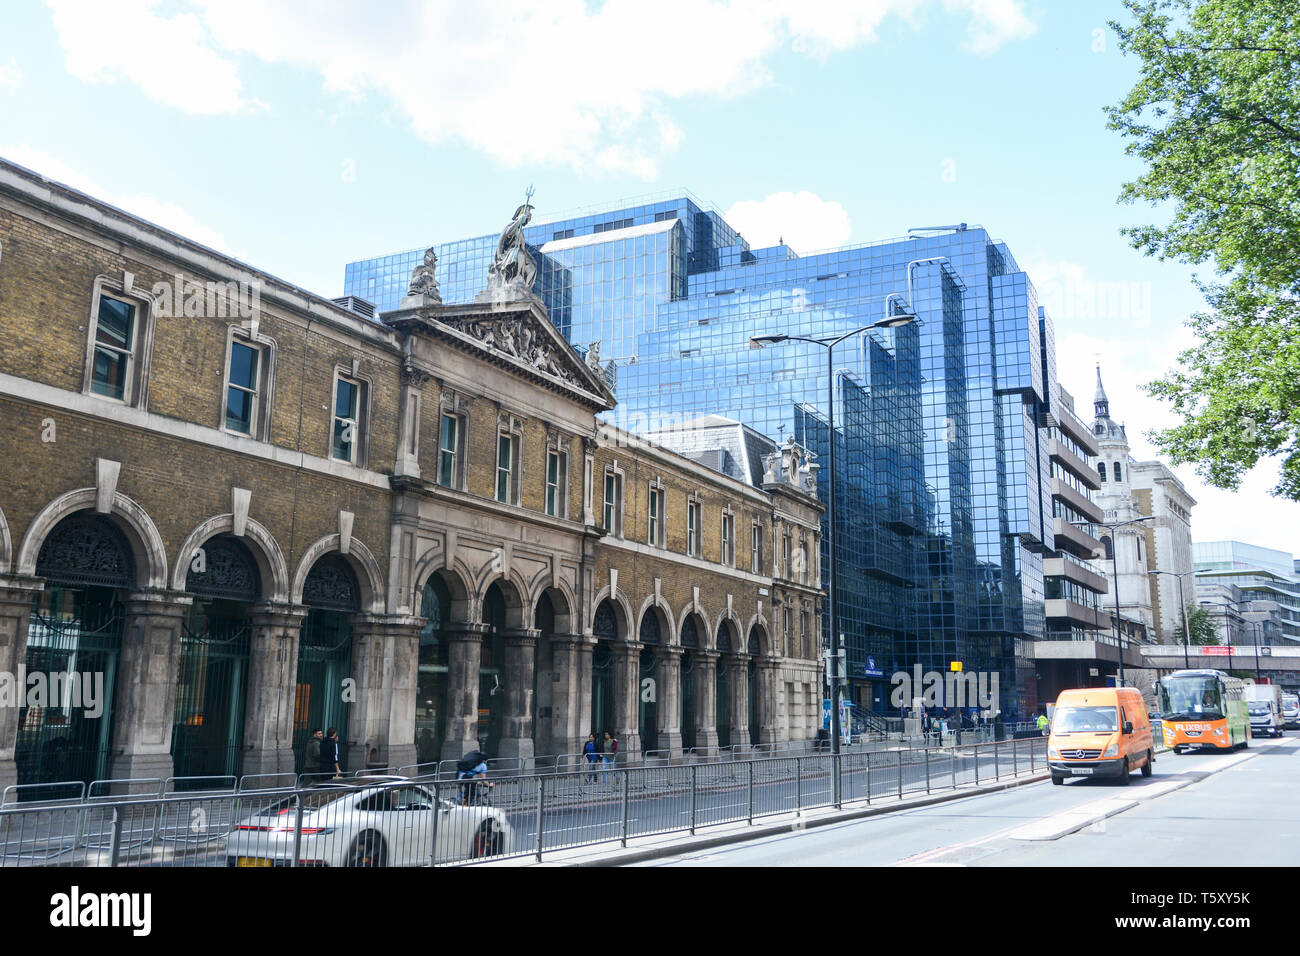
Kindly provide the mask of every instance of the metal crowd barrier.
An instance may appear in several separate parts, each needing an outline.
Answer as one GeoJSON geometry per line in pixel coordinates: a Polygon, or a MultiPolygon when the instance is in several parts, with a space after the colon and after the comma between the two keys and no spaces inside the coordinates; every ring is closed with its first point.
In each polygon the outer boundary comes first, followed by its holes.
{"type": "Polygon", "coordinates": [[[81,791],[74,799],[17,802],[18,789],[8,787],[0,804],[0,866],[226,866],[451,865],[512,856],[541,856],[557,850],[682,831],[828,807],[861,804],[965,787],[1039,772],[1046,768],[1045,737],[944,746],[846,750],[839,756],[811,753],[614,768],[599,765],[572,771],[503,776],[469,784],[442,780],[440,766],[424,765],[426,773],[409,779],[350,777],[323,787],[255,786],[267,781],[243,777],[232,790],[176,788],[176,782],[210,784],[213,780],[131,780],[127,792],[105,793],[121,780],[81,791]]]}

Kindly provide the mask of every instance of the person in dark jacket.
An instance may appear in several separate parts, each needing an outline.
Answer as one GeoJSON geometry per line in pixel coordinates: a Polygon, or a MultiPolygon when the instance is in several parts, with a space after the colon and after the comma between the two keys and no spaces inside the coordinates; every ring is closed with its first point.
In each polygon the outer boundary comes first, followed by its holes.
{"type": "Polygon", "coordinates": [[[321,741],[320,756],[320,773],[330,778],[341,776],[340,759],[340,749],[337,728],[331,726],[325,739],[321,741]]]}
{"type": "Polygon", "coordinates": [[[308,775],[313,775],[319,770],[321,763],[322,740],[323,732],[319,727],[313,730],[305,745],[303,764],[303,774],[308,775]]]}

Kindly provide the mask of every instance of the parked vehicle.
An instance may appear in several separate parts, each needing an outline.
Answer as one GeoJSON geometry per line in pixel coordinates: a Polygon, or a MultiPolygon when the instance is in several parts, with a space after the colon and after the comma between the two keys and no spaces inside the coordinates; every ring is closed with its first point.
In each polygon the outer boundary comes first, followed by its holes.
{"type": "Polygon", "coordinates": [[[1140,692],[1132,687],[1105,687],[1062,691],[1053,711],[1048,744],[1048,758],[1053,784],[1061,785],[1068,776],[1104,776],[1117,778],[1120,784],[1128,785],[1132,770],[1140,768],[1143,776],[1151,776],[1155,759],[1150,720],[1140,692]]]}
{"type": "Polygon", "coordinates": [[[227,865],[242,867],[288,866],[293,860],[299,798],[302,805],[298,858],[300,866],[419,866],[510,853],[515,835],[502,812],[489,806],[463,806],[446,799],[436,800],[433,791],[400,777],[373,777],[340,779],[303,790],[257,810],[235,823],[227,839],[227,865]]]}
{"type": "Polygon", "coordinates": [[[1282,693],[1282,704],[1285,729],[1300,729],[1300,695],[1282,693]]]}
{"type": "Polygon", "coordinates": [[[1267,734],[1272,737],[1281,736],[1285,730],[1285,718],[1283,714],[1281,686],[1274,684],[1248,683],[1245,688],[1245,698],[1247,702],[1251,731],[1252,735],[1267,734]]]}
{"type": "Polygon", "coordinates": [[[1177,755],[1193,749],[1210,748],[1227,750],[1248,747],[1250,732],[1247,704],[1244,699],[1244,682],[1221,671],[1210,669],[1177,671],[1161,679],[1158,688],[1159,704],[1162,716],[1161,731],[1165,744],[1177,755]]]}

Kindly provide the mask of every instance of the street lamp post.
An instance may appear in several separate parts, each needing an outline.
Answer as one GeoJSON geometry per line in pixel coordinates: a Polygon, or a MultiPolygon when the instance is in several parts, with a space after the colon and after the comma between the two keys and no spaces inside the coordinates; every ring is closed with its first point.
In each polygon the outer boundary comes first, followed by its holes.
{"type": "MultiPolygon", "coordinates": [[[[1166,575],[1175,577],[1178,583],[1179,594],[1184,626],[1185,669],[1190,669],[1189,649],[1190,643],[1190,632],[1187,614],[1187,607],[1184,596],[1182,575],[1169,571],[1153,570],[1148,571],[1148,575],[1166,575]]],[[[1112,550],[1114,550],[1114,542],[1112,538],[1112,550]]]]}
{"type": "MultiPolygon", "coordinates": [[[[835,346],[852,336],[875,329],[900,327],[915,322],[915,314],[901,314],[891,315],[887,313],[884,318],[834,337],[816,338],[783,334],[760,335],[750,338],[751,347],[757,348],[786,341],[797,341],[814,344],[826,349],[828,378],[828,437],[829,449],[827,479],[828,497],[827,505],[829,568],[827,594],[830,611],[831,654],[829,663],[831,691],[831,753],[837,757],[840,752],[840,669],[839,665],[840,639],[836,599],[837,559],[835,512],[835,450],[834,429],[835,379],[833,351],[835,346]]],[[[835,806],[840,804],[840,774],[833,773],[833,795],[835,806]]]]}
{"type": "MultiPolygon", "coordinates": [[[[1124,686],[1124,641],[1120,625],[1117,558],[1118,548],[1117,537],[1115,533],[1118,529],[1154,519],[1155,515],[1148,515],[1126,521],[1109,524],[1100,524],[1099,526],[1111,532],[1112,570],[1114,586],[1114,621],[1118,652],[1118,686],[1124,686]]],[[[1069,522],[1077,526],[1085,522],[1069,522]]]]}

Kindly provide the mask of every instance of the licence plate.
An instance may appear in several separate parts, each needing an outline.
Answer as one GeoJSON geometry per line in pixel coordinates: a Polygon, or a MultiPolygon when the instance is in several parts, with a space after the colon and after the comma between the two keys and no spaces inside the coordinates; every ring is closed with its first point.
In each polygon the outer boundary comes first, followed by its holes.
{"type": "Polygon", "coordinates": [[[236,867],[272,867],[272,861],[267,858],[241,857],[237,857],[236,862],[236,867]]]}
{"type": "Polygon", "coordinates": [[[1071,773],[1075,775],[1092,775],[1094,771],[1094,768],[1071,768],[1071,773]]]}

